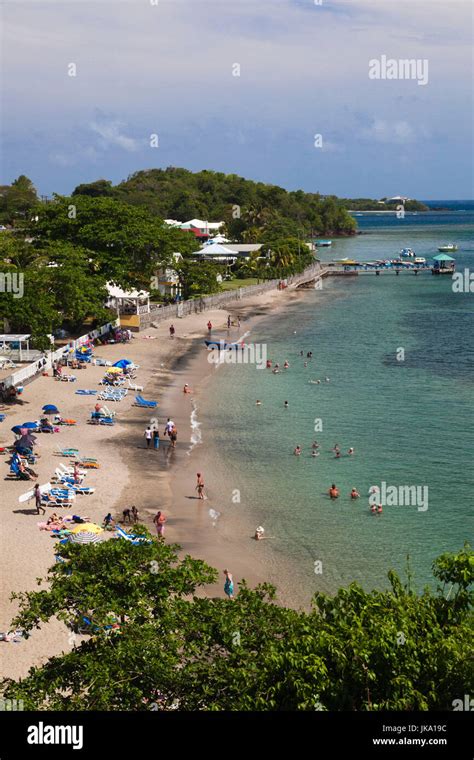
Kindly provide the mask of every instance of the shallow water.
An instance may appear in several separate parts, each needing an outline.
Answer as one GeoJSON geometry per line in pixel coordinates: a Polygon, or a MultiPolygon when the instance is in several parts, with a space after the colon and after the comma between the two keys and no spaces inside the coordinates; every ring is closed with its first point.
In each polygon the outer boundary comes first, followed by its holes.
{"type": "MultiPolygon", "coordinates": [[[[223,466],[228,486],[242,491],[242,513],[272,536],[272,573],[278,572],[278,556],[285,555],[296,573],[284,582],[332,591],[356,579],[366,587],[383,586],[389,567],[403,572],[408,553],[418,588],[431,580],[431,563],[441,552],[460,548],[465,540],[472,539],[473,423],[474,294],[453,294],[450,277],[404,275],[325,280],[323,290],[306,292],[279,315],[264,318],[250,339],[266,344],[269,358],[281,364],[288,358],[291,368],[276,375],[251,365],[227,365],[218,369],[202,404],[206,425],[213,430],[213,450],[223,466]],[[409,505],[386,505],[381,516],[371,514],[367,505],[370,486],[384,482],[390,487],[416,486],[422,489],[409,505]],[[342,490],[338,502],[330,502],[326,491],[333,482],[342,490]],[[309,450],[315,437],[321,444],[320,457],[313,459],[309,450]],[[354,485],[363,497],[352,502],[348,492],[354,485]],[[306,368],[299,351],[314,351],[306,368]],[[336,460],[331,448],[338,442],[344,455],[336,460]],[[292,453],[296,444],[303,446],[303,454],[296,458],[292,453]],[[309,379],[322,379],[321,385],[310,384],[309,379]],[[348,447],[354,447],[355,455],[347,456],[348,447]]],[[[428,257],[442,242],[458,242],[458,268],[474,267],[471,214],[457,215],[457,223],[433,226],[390,219],[383,228],[369,220],[363,228],[368,234],[335,242],[333,252],[324,251],[324,259],[348,256],[367,259],[391,257],[405,245],[428,257]]]]}

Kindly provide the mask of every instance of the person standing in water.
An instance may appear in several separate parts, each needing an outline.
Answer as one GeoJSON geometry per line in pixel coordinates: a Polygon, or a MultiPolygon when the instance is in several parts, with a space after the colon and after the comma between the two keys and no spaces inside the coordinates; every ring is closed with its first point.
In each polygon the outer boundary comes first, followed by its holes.
{"type": "Polygon", "coordinates": [[[228,569],[224,569],[225,580],[224,587],[224,591],[229,599],[234,599],[234,588],[233,577],[231,573],[230,573],[228,569]]]}
{"type": "Polygon", "coordinates": [[[160,437],[158,428],[153,429],[153,445],[155,450],[159,450],[160,441],[160,437]]]}
{"type": "Polygon", "coordinates": [[[203,500],[204,500],[205,496],[204,495],[204,482],[202,474],[198,472],[197,475],[197,482],[196,489],[198,493],[198,499],[203,500]]]}

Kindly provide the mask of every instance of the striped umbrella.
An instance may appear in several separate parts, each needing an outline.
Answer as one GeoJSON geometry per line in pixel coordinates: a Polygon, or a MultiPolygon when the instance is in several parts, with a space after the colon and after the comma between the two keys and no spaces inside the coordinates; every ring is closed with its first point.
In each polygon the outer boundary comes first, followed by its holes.
{"type": "Polygon", "coordinates": [[[68,537],[70,542],[78,544],[86,544],[100,542],[101,540],[101,535],[99,534],[87,531],[71,534],[68,537]]]}

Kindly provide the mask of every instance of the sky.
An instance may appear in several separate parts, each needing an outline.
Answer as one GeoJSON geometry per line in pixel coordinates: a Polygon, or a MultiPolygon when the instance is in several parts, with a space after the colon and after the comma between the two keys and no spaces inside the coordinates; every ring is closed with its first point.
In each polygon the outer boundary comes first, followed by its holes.
{"type": "Polygon", "coordinates": [[[30,177],[41,194],[70,193],[77,184],[106,177],[116,184],[138,170],[170,166],[221,171],[293,189],[350,197],[378,197],[401,195],[423,199],[474,198],[472,124],[473,89],[471,56],[473,4],[468,0],[64,0],[3,0],[1,7],[1,129],[0,184],[6,184],[22,173],[30,177]],[[407,59],[418,61],[419,73],[405,79],[397,61],[407,59]],[[392,59],[390,78],[382,78],[372,61],[381,62],[392,59]]]}

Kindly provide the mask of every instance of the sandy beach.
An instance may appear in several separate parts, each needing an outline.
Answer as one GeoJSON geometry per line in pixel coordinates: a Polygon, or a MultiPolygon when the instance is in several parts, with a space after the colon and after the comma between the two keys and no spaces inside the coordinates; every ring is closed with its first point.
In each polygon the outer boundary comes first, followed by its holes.
{"type": "MultiPolygon", "coordinates": [[[[183,552],[204,560],[220,570],[229,565],[237,583],[244,578],[252,585],[264,580],[277,580],[268,570],[268,547],[251,539],[256,526],[240,525],[238,510],[229,510],[230,493],[223,493],[217,468],[208,458],[212,432],[199,416],[199,404],[215,370],[202,347],[209,319],[220,337],[226,330],[227,314],[243,318],[240,328],[232,327],[228,336],[233,340],[249,332],[259,318],[304,295],[304,291],[289,290],[284,292],[272,291],[233,303],[229,310],[215,310],[175,320],[176,336],[170,340],[167,322],[136,335],[130,344],[97,347],[94,355],[113,362],[127,357],[140,366],[135,382],[144,386],[143,396],[160,402],[156,412],[131,406],[135,395],[132,390],[121,403],[107,403],[118,415],[114,428],[86,424],[95,402],[94,397],[75,395],[77,389],[96,389],[104,371],[103,367],[92,365],[76,372],[76,383],[57,382],[51,377],[41,377],[25,387],[22,404],[11,407],[0,429],[0,445],[12,444],[11,426],[39,418],[43,404],[54,403],[62,415],[77,420],[75,427],[61,427],[60,433],[38,435],[40,457],[35,467],[40,485],[48,482],[59,463],[68,461],[57,454],[57,447],[76,446],[82,456],[97,457],[101,469],[88,471],[84,484],[97,489],[90,496],[77,496],[74,507],[62,511],[89,517],[100,524],[108,511],[120,518],[123,509],[135,504],[139,511],[139,521],[155,532],[152,519],[158,508],[167,515],[165,541],[181,544],[183,552]],[[143,433],[152,417],[158,417],[161,439],[159,451],[147,450],[143,433]],[[173,418],[178,430],[178,446],[173,451],[163,433],[167,417],[173,418]],[[205,474],[207,500],[197,501],[196,474],[199,470],[205,474]],[[183,394],[184,383],[188,383],[193,393],[183,394]],[[192,425],[192,416],[201,426],[192,425]],[[227,520],[219,519],[225,512],[227,520]]],[[[54,539],[36,525],[45,518],[37,515],[33,501],[19,503],[18,498],[33,484],[5,479],[8,471],[7,456],[3,456],[2,496],[0,631],[7,631],[18,606],[10,600],[11,592],[36,589],[36,578],[43,576],[54,561],[54,539]]],[[[1,643],[2,675],[15,678],[24,676],[32,665],[39,665],[52,655],[67,651],[73,643],[66,628],[56,620],[38,630],[26,641],[1,643]]],[[[223,582],[201,592],[214,596],[223,596],[223,582]]]]}

